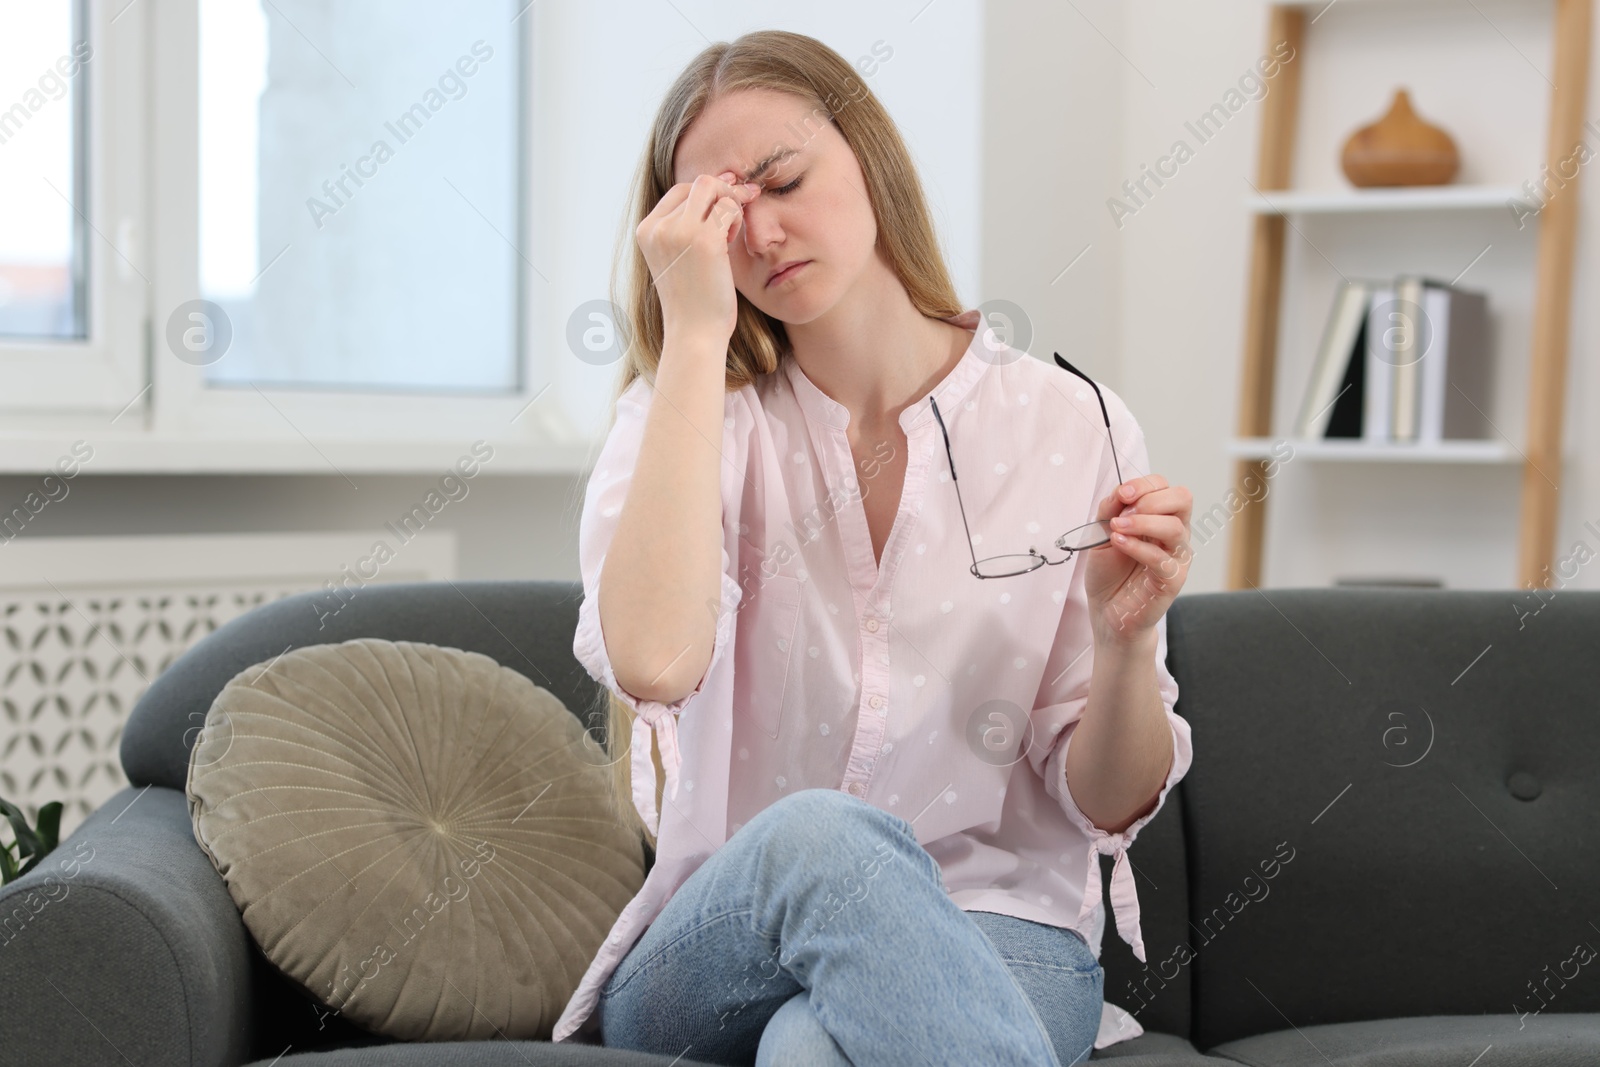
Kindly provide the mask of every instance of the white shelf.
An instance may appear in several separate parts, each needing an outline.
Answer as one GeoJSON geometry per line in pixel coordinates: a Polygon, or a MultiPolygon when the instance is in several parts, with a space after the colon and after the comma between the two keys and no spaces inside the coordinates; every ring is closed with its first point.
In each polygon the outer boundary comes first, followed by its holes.
{"type": "Polygon", "coordinates": [[[1294,448],[1294,458],[1358,462],[1482,463],[1488,464],[1521,462],[1522,457],[1505,442],[1494,440],[1450,440],[1429,444],[1413,442],[1369,442],[1359,439],[1234,438],[1226,443],[1227,454],[1237,458],[1270,458],[1275,456],[1273,448],[1285,441],[1294,448]]]}
{"type": "Polygon", "coordinates": [[[1253,214],[1325,214],[1368,212],[1481,209],[1505,209],[1509,200],[1526,198],[1520,187],[1504,186],[1443,185],[1437,186],[1360,189],[1312,190],[1280,190],[1246,194],[1245,205],[1253,214]]]}

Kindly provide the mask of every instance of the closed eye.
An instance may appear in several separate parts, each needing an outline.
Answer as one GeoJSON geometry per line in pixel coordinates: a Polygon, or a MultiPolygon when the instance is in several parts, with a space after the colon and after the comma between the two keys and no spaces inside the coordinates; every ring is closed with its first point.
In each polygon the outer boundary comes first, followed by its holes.
{"type": "Polygon", "coordinates": [[[794,191],[801,183],[802,178],[798,177],[783,187],[776,187],[767,191],[771,194],[782,196],[794,191]]]}

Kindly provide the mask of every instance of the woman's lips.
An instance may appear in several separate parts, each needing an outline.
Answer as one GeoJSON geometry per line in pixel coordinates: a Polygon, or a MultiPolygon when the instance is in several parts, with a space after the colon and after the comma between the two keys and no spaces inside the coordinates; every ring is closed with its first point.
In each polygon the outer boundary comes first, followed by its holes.
{"type": "Polygon", "coordinates": [[[770,287],[778,284],[794,276],[812,261],[802,261],[785,269],[772,277],[767,284],[770,287]]]}

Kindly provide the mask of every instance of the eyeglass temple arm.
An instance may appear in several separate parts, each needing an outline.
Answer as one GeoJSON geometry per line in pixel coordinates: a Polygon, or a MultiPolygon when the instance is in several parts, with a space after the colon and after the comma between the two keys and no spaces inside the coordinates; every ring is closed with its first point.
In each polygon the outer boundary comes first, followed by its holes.
{"type": "MultiPolygon", "coordinates": [[[[930,394],[929,401],[941,430],[951,471],[952,482],[957,483],[957,477],[954,466],[951,448],[948,437],[948,433],[934,398],[930,394]]],[[[958,485],[956,484],[958,503],[969,544],[969,553],[972,557],[974,569],[978,566],[965,511],[958,485]]]]}
{"type": "Polygon", "coordinates": [[[1061,367],[1082,378],[1093,388],[1101,409],[1106,428],[1119,485],[1123,483],[1107,410],[1103,397],[1097,384],[1088,376],[1069,363],[1059,352],[1054,352],[1054,359],[1061,367]]]}

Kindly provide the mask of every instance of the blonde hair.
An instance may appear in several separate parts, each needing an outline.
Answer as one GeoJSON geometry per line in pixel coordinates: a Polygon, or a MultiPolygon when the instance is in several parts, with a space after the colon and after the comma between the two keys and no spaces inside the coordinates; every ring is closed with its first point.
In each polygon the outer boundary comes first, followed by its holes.
{"type": "MultiPolygon", "coordinates": [[[[611,301],[618,313],[617,331],[626,353],[612,400],[611,419],[614,424],[616,399],[641,375],[653,384],[661,356],[664,331],[662,309],[648,266],[632,233],[674,184],[675,151],[685,131],[714,99],[745,89],[775,90],[797,96],[813,106],[808,122],[829,120],[857,156],[877,226],[877,245],[914,305],[926,317],[949,318],[963,310],[940,249],[917,173],[897,127],[878,99],[839,54],[813,37],[769,29],[708,46],[691,61],[665,94],[635,174],[629,226],[612,262],[611,301]],[[619,301],[617,279],[625,254],[629,265],[626,293],[619,301]]],[[[733,392],[778,369],[783,359],[791,358],[784,324],[738,295],[736,323],[726,356],[726,391],[733,392]]],[[[617,747],[630,739],[635,715],[629,705],[608,690],[606,735],[612,760],[611,801],[618,815],[641,829],[654,848],[655,841],[632,804],[630,759],[617,747]]],[[[651,745],[657,778],[657,811],[662,810],[664,775],[658,745],[651,745]]]]}

